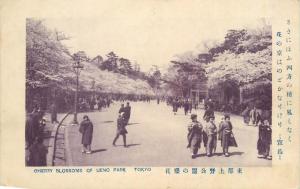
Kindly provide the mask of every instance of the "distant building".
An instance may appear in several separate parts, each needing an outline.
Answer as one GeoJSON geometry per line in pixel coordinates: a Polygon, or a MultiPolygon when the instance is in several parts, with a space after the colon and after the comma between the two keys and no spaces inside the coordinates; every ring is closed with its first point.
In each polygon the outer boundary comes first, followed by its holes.
{"type": "Polygon", "coordinates": [[[201,108],[203,104],[204,106],[204,101],[208,96],[208,90],[207,81],[196,81],[192,86],[190,90],[190,95],[189,93],[190,99],[192,100],[193,106],[194,104],[198,104],[200,105],[199,108],[201,108]]]}

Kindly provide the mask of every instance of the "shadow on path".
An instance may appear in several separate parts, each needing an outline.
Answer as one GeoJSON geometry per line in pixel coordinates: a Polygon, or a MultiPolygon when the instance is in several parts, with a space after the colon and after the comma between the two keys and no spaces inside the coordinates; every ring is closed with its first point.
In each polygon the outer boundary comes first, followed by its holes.
{"type": "Polygon", "coordinates": [[[242,156],[241,155],[245,153],[243,152],[229,152],[230,157],[231,156],[236,155],[242,156]]]}
{"type": "Polygon", "coordinates": [[[196,159],[197,158],[206,156],[206,154],[198,154],[193,156],[195,157],[192,159],[196,159]]]}
{"type": "Polygon", "coordinates": [[[136,125],[141,123],[129,123],[126,125],[136,125]]]}
{"type": "Polygon", "coordinates": [[[100,122],[103,123],[111,123],[115,121],[102,121],[104,122],[100,122]]]}
{"type": "Polygon", "coordinates": [[[142,144],[128,144],[127,147],[136,146],[140,145],[142,144]]]}
{"type": "Polygon", "coordinates": [[[103,151],[107,151],[107,149],[98,149],[96,150],[92,150],[92,153],[103,152],[103,151]]]}
{"type": "MultiPolygon", "coordinates": [[[[128,144],[127,147],[129,147],[141,145],[142,144],[128,144]]],[[[115,147],[119,147],[120,146],[124,147],[124,145],[119,144],[118,146],[116,143],[115,147]]]]}

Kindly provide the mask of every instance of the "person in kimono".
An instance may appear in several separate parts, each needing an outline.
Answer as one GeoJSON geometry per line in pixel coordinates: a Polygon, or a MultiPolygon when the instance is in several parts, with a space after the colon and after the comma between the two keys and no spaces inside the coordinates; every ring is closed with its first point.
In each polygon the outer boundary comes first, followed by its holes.
{"type": "Polygon", "coordinates": [[[183,105],[184,109],[185,116],[186,114],[187,116],[187,114],[189,110],[189,104],[188,100],[186,100],[183,105]]]}
{"type": "Polygon", "coordinates": [[[201,146],[202,133],[203,127],[200,122],[197,121],[197,116],[196,114],[192,114],[191,117],[192,122],[188,124],[188,132],[187,136],[188,142],[187,148],[190,148],[192,156],[191,154],[191,156],[193,159],[197,157],[198,151],[201,146]]]}
{"type": "Polygon", "coordinates": [[[214,116],[210,116],[209,118],[209,122],[206,123],[205,131],[207,135],[207,139],[206,152],[207,156],[210,157],[212,156],[216,149],[217,139],[217,128],[214,122],[215,117],[214,116]]]}
{"type": "Polygon", "coordinates": [[[241,114],[243,116],[244,122],[244,123],[248,125],[250,121],[250,116],[249,118],[250,110],[249,106],[247,106],[243,111],[241,114]]]}
{"type": "Polygon", "coordinates": [[[122,114],[119,114],[119,116],[117,120],[117,130],[116,135],[113,141],[113,146],[116,146],[116,142],[120,135],[122,135],[123,139],[123,141],[124,147],[128,147],[126,143],[126,134],[128,133],[125,127],[126,127],[126,121],[124,117],[124,113],[120,113],[122,114]]]}
{"type": "Polygon", "coordinates": [[[255,106],[253,109],[252,108],[249,114],[250,118],[250,122],[249,125],[256,125],[257,121],[257,111],[255,106]]]}
{"type": "Polygon", "coordinates": [[[220,124],[220,127],[218,133],[220,134],[221,144],[223,151],[223,155],[224,153],[225,157],[229,157],[229,147],[232,146],[237,147],[237,144],[233,135],[232,128],[233,130],[232,124],[230,120],[230,115],[227,115],[227,113],[224,117],[224,122],[223,120],[220,124]]]}
{"type": "Polygon", "coordinates": [[[93,136],[93,125],[88,116],[86,115],[83,116],[83,120],[80,124],[80,126],[79,130],[82,135],[82,146],[83,144],[82,153],[84,153],[91,154],[92,153],[91,149],[91,145],[93,136]]]}
{"type": "Polygon", "coordinates": [[[258,127],[259,129],[257,145],[258,154],[258,158],[265,158],[270,160],[272,159],[272,155],[271,157],[270,153],[271,150],[270,150],[272,142],[272,129],[270,124],[268,120],[267,119],[262,122],[259,122],[258,127]]]}

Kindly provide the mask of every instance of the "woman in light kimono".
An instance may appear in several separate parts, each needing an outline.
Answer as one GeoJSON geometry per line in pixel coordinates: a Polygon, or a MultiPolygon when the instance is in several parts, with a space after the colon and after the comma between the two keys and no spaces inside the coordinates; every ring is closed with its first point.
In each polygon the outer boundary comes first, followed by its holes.
{"type": "Polygon", "coordinates": [[[215,151],[217,142],[217,128],[214,122],[215,117],[210,115],[208,123],[206,123],[205,131],[207,135],[207,139],[206,152],[207,156],[210,157],[213,155],[213,151],[215,151]]]}

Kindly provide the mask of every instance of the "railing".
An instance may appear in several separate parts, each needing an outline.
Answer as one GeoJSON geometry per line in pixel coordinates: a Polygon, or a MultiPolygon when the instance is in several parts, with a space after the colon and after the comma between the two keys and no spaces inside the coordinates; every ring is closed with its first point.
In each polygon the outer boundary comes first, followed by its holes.
{"type": "Polygon", "coordinates": [[[53,151],[52,158],[52,166],[54,166],[55,161],[56,147],[56,143],[58,134],[58,130],[59,130],[63,122],[71,112],[71,111],[67,113],[59,123],[54,132],[55,132],[54,135],[53,151]]]}

